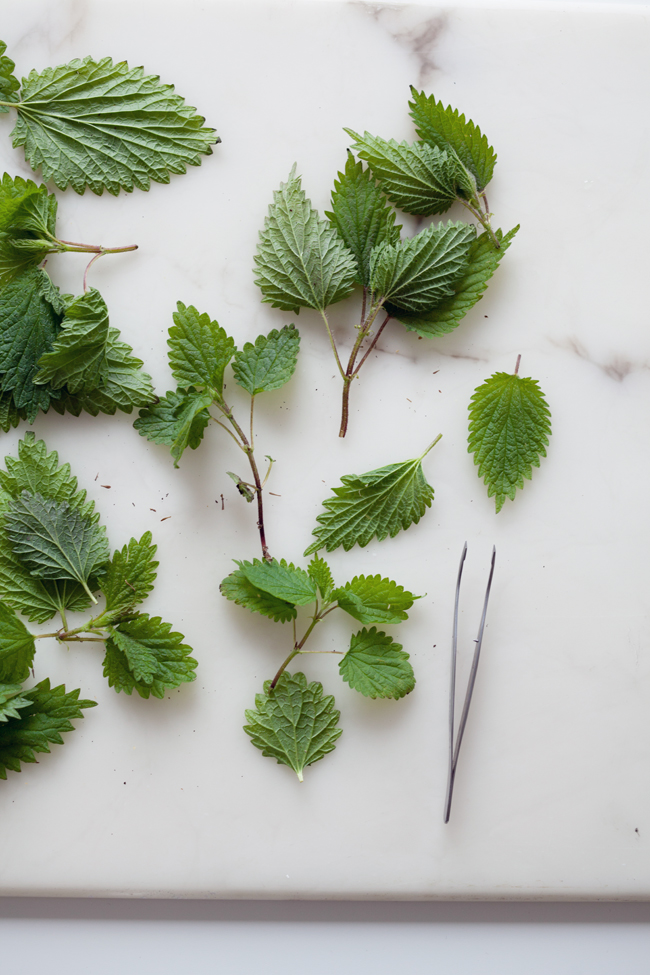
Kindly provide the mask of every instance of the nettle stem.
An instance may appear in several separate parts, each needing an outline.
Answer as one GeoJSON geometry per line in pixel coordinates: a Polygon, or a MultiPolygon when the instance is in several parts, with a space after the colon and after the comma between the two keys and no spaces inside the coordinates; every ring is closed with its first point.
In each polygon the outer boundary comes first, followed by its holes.
{"type": "Polygon", "coordinates": [[[303,651],[303,647],[305,643],[315,627],[323,618],[329,610],[319,614],[317,605],[316,611],[312,620],[301,640],[298,643],[295,638],[295,621],[294,624],[294,647],[282,664],[270,684],[269,691],[274,689],[280,677],[290,663],[299,653],[309,651],[303,651]]]}
{"type": "Polygon", "coordinates": [[[480,201],[476,200],[470,201],[458,195],[457,200],[470,211],[489,234],[496,249],[500,249],[501,245],[492,228],[490,222],[490,214],[485,193],[481,193],[481,199],[485,205],[485,212],[481,207],[480,201]]]}
{"type": "Polygon", "coordinates": [[[363,364],[374,347],[380,335],[391,316],[387,312],[385,318],[380,327],[372,339],[361,360],[357,365],[356,361],[364,341],[370,334],[371,329],[383,305],[383,299],[371,307],[367,317],[365,313],[368,294],[367,288],[364,288],[361,323],[358,328],[358,335],[350,354],[346,371],[343,375],[343,383],[341,417],[339,436],[342,438],[346,436],[349,419],[349,397],[351,384],[358,374],[363,364]]]}

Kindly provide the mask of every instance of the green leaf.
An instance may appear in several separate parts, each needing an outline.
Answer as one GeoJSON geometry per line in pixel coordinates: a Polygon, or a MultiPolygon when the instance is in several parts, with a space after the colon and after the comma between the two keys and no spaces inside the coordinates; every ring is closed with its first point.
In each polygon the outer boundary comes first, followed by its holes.
{"type": "Polygon", "coordinates": [[[357,162],[352,154],[348,153],[345,171],[339,174],[331,197],[332,211],[325,214],[335,227],[339,235],[356,259],[357,269],[356,282],[367,287],[369,283],[370,255],[374,247],[382,243],[397,244],[400,238],[401,226],[395,226],[395,211],[389,205],[368,169],[364,170],[361,162],[357,162]]]}
{"type": "Polygon", "coordinates": [[[47,411],[51,400],[59,397],[60,393],[47,386],[36,386],[34,382],[41,356],[50,350],[59,332],[62,316],[52,302],[53,287],[44,271],[32,269],[23,272],[7,284],[0,292],[0,362],[1,388],[3,392],[11,391],[16,407],[24,409],[30,422],[34,419],[39,410],[47,411]]]}
{"type": "Polygon", "coordinates": [[[158,617],[152,618],[145,614],[138,614],[135,618],[121,622],[115,627],[110,628],[110,636],[106,643],[106,655],[104,659],[104,675],[117,692],[124,691],[129,695],[135,689],[141,697],[147,698],[151,695],[160,699],[164,698],[166,691],[179,687],[182,683],[195,681],[197,661],[190,656],[191,648],[183,643],[183,634],[171,632],[171,624],[165,623],[158,617]]]}
{"type": "Polygon", "coordinates": [[[99,515],[94,509],[94,502],[86,500],[86,491],[78,489],[77,478],[71,475],[70,465],[66,463],[60,465],[57,451],[48,452],[44,441],[36,440],[33,431],[28,431],[18,445],[18,457],[5,456],[6,471],[0,470],[0,486],[5,493],[17,500],[25,490],[31,494],[39,494],[46,498],[61,502],[67,502],[71,507],[79,510],[83,516],[93,522],[99,521],[99,515]]]}
{"type": "Polygon", "coordinates": [[[255,560],[251,563],[246,561],[238,562],[239,567],[249,582],[257,588],[295,606],[302,606],[314,601],[317,597],[317,588],[315,583],[308,573],[283,559],[279,563],[276,559],[271,562],[255,560]]]}
{"type": "Polygon", "coordinates": [[[478,191],[482,191],[492,178],[497,156],[480,129],[470,120],[466,121],[465,116],[449,106],[444,108],[442,102],[437,102],[433,95],[427,97],[423,92],[418,92],[411,87],[413,99],[409,104],[410,114],[415,123],[417,132],[421,139],[433,147],[441,149],[453,149],[463,164],[475,177],[478,191]]]}
{"type": "Polygon", "coordinates": [[[104,615],[115,619],[130,611],[134,606],[144,601],[153,589],[159,564],[155,559],[157,548],[152,542],[151,532],[146,532],[138,541],[134,537],[120,550],[115,551],[101,580],[101,587],[106,600],[106,609],[104,615]]]}
{"type": "Polygon", "coordinates": [[[460,168],[456,156],[443,150],[420,143],[411,144],[378,138],[366,132],[363,137],[349,129],[345,129],[355,141],[353,149],[360,158],[367,161],[373,175],[390,201],[404,211],[412,214],[426,216],[446,212],[457,199],[457,186],[460,168]]]}
{"type": "Polygon", "coordinates": [[[177,392],[170,391],[155,404],[141,411],[134,425],[141,435],[156,443],[170,446],[175,468],[179,466],[178,462],[186,448],[196,449],[199,445],[210,419],[208,408],[213,403],[213,396],[209,393],[178,390],[177,392]]]}
{"type": "Polygon", "coordinates": [[[296,618],[297,614],[296,607],[291,603],[273,596],[251,583],[242,570],[238,569],[227,576],[220,585],[220,590],[223,596],[229,600],[254,612],[268,617],[277,622],[283,623],[296,618]]]}
{"type": "Polygon", "coordinates": [[[17,408],[14,402],[12,393],[0,393],[0,427],[5,433],[16,427],[21,420],[25,420],[27,417],[25,410],[17,408]]]}
{"type": "Polygon", "coordinates": [[[468,266],[453,287],[453,294],[426,312],[408,312],[387,303],[386,310],[409,329],[426,338],[447,334],[457,327],[469,309],[481,299],[491,278],[519,228],[519,225],[503,236],[501,229],[495,232],[501,244],[499,249],[495,248],[490,235],[486,232],[480,235],[470,246],[468,266]]]}
{"type": "Polygon", "coordinates": [[[274,390],[283,386],[292,376],[296,367],[300,341],[299,331],[292,324],[284,326],[280,331],[274,329],[266,336],[261,335],[257,337],[254,344],[246,343],[241,351],[236,351],[233,369],[236,382],[253,396],[261,392],[274,390]]]}
{"type": "Polygon", "coordinates": [[[223,389],[223,381],[224,371],[236,351],[234,340],[228,336],[216,321],[212,321],[207,314],[200,314],[194,306],[186,307],[179,301],[173,317],[175,325],[170,328],[168,342],[170,363],[174,377],[181,388],[192,386],[206,386],[221,394],[223,389]]]}
{"type": "Polygon", "coordinates": [[[21,683],[28,677],[35,651],[34,639],[32,635],[10,607],[0,601],[0,683],[21,683]]]}
{"type": "Polygon", "coordinates": [[[0,181],[0,288],[28,267],[36,267],[50,250],[55,249],[53,238],[55,228],[57,205],[56,198],[48,193],[45,186],[37,186],[33,181],[11,176],[6,172],[0,181]]]}
{"type": "Polygon", "coordinates": [[[109,320],[107,307],[100,293],[94,288],[73,300],[67,307],[60,331],[54,342],[51,350],[39,359],[39,370],[33,380],[38,384],[48,383],[57,390],[65,385],[70,393],[74,394],[91,390],[98,387],[105,369],[106,349],[109,331],[109,320]]]}
{"type": "Polygon", "coordinates": [[[323,602],[327,603],[331,601],[334,588],[334,582],[329,565],[321,556],[314,556],[308,566],[308,574],[313,579],[317,586],[323,602]]]}
{"type": "Polygon", "coordinates": [[[20,719],[19,709],[30,706],[31,701],[22,694],[22,684],[0,684],[0,723],[6,723],[9,718],[15,718],[20,719]]]}
{"type": "Polygon", "coordinates": [[[23,146],[26,158],[33,169],[41,169],[44,181],[52,180],[61,190],[71,186],[78,193],[83,193],[86,186],[99,195],[105,187],[114,196],[122,188],[129,192],[135,187],[148,191],[151,180],[167,184],[172,173],[186,173],[186,165],[199,165],[201,154],[211,155],[211,145],[219,141],[213,129],[203,126],[204,120],[174,92],[173,86],[161,84],[157,76],[144,75],[142,67],[130,69],[125,62],[115,63],[109,57],[97,62],[88,57],[82,61],[76,59],[65,65],[46,69],[40,73],[34,70],[24,79],[16,124],[12,133],[14,147],[23,146]]]}
{"type": "Polygon", "coordinates": [[[373,293],[389,300],[391,304],[409,311],[426,311],[454,293],[454,284],[467,268],[472,244],[476,237],[475,227],[461,222],[449,222],[445,225],[433,225],[413,237],[395,245],[385,243],[376,248],[371,255],[370,272],[370,282],[373,293]]]}
{"type": "MultiPolygon", "coordinates": [[[[19,80],[12,74],[15,68],[15,64],[5,53],[7,45],[4,41],[0,41],[0,101],[7,102],[14,102],[18,101],[18,97],[16,93],[20,87],[19,80]]],[[[0,105],[0,113],[5,113],[9,111],[8,107],[0,105]]]]}
{"type": "Polygon", "coordinates": [[[372,576],[356,576],[342,587],[332,592],[332,599],[337,600],[338,606],[358,621],[365,624],[378,623],[388,624],[397,623],[408,618],[408,611],[417,597],[393,581],[378,575],[372,576]]]}
{"type": "Polygon", "coordinates": [[[84,609],[92,603],[86,592],[76,583],[68,581],[41,580],[33,576],[14,554],[4,533],[0,533],[0,598],[14,609],[25,614],[30,621],[41,623],[48,621],[59,611],[68,609],[75,611],[84,609]]]}
{"type": "Polygon", "coordinates": [[[40,494],[31,495],[25,490],[18,499],[12,499],[4,518],[5,532],[13,552],[32,574],[43,579],[71,579],[79,583],[91,595],[88,584],[91,577],[101,572],[110,555],[104,527],[89,519],[65,501],[60,502],[45,498],[40,494]]]}
{"type": "Polygon", "coordinates": [[[30,702],[28,707],[22,708],[19,719],[11,718],[0,726],[0,779],[6,779],[7,770],[21,772],[21,763],[36,763],[35,753],[46,753],[50,751],[49,743],[63,744],[62,734],[75,729],[70,720],[83,718],[82,710],[97,706],[95,701],[79,699],[79,689],[66,693],[64,684],[52,689],[48,678],[23,694],[30,702]]]}
{"type": "Polygon", "coordinates": [[[551,430],[550,413],[547,403],[537,381],[514,374],[497,372],[476,389],[469,405],[470,422],[469,427],[468,452],[474,453],[474,463],[479,467],[478,474],[488,487],[488,497],[495,497],[496,511],[500,511],[506,498],[514,500],[516,489],[524,487],[524,478],[532,478],[532,466],[540,467],[540,456],[545,456],[551,430]]]}
{"type": "Polygon", "coordinates": [[[415,683],[414,672],[409,662],[409,655],[388,635],[373,627],[369,630],[364,629],[352,636],[350,648],[339,664],[339,670],[342,678],[354,689],[371,698],[402,698],[413,690],[415,683]]]}
{"type": "Polygon", "coordinates": [[[437,441],[438,437],[419,458],[387,466],[359,475],[345,475],[341,478],[342,486],[333,489],[333,497],[322,502],[326,512],[317,516],[318,527],[311,532],[317,539],[304,551],[306,556],[323,548],[332,551],[342,545],[346,551],[356,544],[363,548],[374,537],[381,541],[388,536],[393,537],[401,530],[418,523],[434,496],[433,488],[427,482],[422,469],[422,460],[437,441]]]}
{"type": "Polygon", "coordinates": [[[320,310],[347,297],[352,291],[357,271],[354,258],[328,221],[321,220],[302,190],[300,177],[296,176],[294,166],[287,182],[276,191],[261,233],[255,260],[257,276],[255,280],[263,295],[262,300],[278,308],[298,313],[302,306],[320,310]]]}
{"type": "Polygon", "coordinates": [[[243,727],[253,743],[266,756],[275,758],[279,764],[287,765],[295,771],[300,781],[303,781],[303,772],[306,767],[321,759],[334,749],[336,741],[342,732],[337,726],[340,714],[334,707],[334,696],[323,697],[322,685],[316,681],[308,684],[304,674],[290,675],[285,671],[280,677],[274,689],[270,690],[270,680],[265,683],[263,693],[255,696],[256,709],[244,712],[248,723],[243,727]]]}

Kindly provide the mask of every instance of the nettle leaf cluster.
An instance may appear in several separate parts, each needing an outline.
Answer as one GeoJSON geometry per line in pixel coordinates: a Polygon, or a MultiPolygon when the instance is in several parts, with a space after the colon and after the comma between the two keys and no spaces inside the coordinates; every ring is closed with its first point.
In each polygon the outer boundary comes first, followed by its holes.
{"type": "Polygon", "coordinates": [[[169,329],[168,352],[171,371],[178,385],[176,390],[169,391],[154,404],[141,411],[134,425],[141,435],[153,442],[169,446],[176,468],[185,449],[196,449],[202,441],[206,427],[211,419],[226,431],[245,455],[251,470],[252,482],[247,481],[234,472],[228,472],[242,496],[249,503],[256,502],[258,530],[264,559],[270,560],[264,527],[263,489],[274,461],[267,455],[269,463],[266,475],[262,481],[255,456],[254,411],[256,397],[261,393],[281,388],[295,372],[300,341],[298,330],[292,324],[257,337],[254,343],[246,342],[241,350],[218,323],[192,306],[187,307],[180,302],[173,316],[174,325],[169,329]],[[231,363],[234,381],[251,396],[247,422],[240,424],[224,397],[224,372],[231,363]]]}
{"type": "Polygon", "coordinates": [[[277,308],[298,313],[301,308],[310,308],[321,314],[343,384],[340,436],[345,436],[348,423],[350,387],[391,317],[426,339],[451,332],[482,295],[519,227],[505,233],[492,229],[486,191],[497,157],[478,127],[455,110],[413,89],[409,109],[421,141],[400,143],[346,129],[354,141],[344,171],[338,174],[332,195],[332,210],[322,219],[305,195],[295,165],[286,181],[274,195],[260,238],[255,259],[256,281],[262,292],[262,300],[277,308]],[[357,287],[361,289],[361,316],[346,366],[335,341],[326,315],[328,307],[350,296],[357,287]],[[413,237],[403,239],[394,208],[425,218],[445,213],[455,202],[463,205],[484,229],[479,236],[475,226],[458,221],[432,224],[413,237]]]}
{"type": "Polygon", "coordinates": [[[6,470],[0,470],[0,777],[5,778],[7,769],[19,771],[21,762],[35,761],[34,752],[49,750],[48,742],[62,743],[61,733],[72,729],[69,718],[81,717],[80,709],[95,706],[93,701],[78,701],[79,690],[67,694],[62,686],[51,690],[47,679],[28,691],[22,687],[34,665],[36,640],[51,637],[64,644],[101,643],[104,647],[103,672],[110,686],[129,695],[135,690],[142,698],[163,698],[168,691],[195,679],[196,664],[182,634],[173,631],[171,625],[138,609],[153,589],[157,571],[156,549],[149,531],[111,554],[105,528],[98,522],[100,517],[66,464],[60,465],[56,452],[48,453],[45,444],[29,432],[19,444],[18,457],[5,457],[6,470]],[[49,633],[32,634],[20,617],[41,625],[58,615],[61,626],[49,633]],[[81,613],[98,604],[100,594],[105,606],[78,626],[69,626],[68,613],[81,613]]]}
{"type": "Polygon", "coordinates": [[[342,731],[338,726],[340,712],[335,709],[333,695],[324,696],[320,682],[309,682],[302,672],[291,674],[286,669],[298,654],[321,652],[303,648],[318,623],[339,608],[364,626],[352,636],[347,650],[322,651],[340,656],[339,675],[353,689],[370,698],[402,698],[414,688],[415,679],[409,656],[398,642],[376,626],[397,624],[408,618],[408,611],[417,597],[387,577],[358,575],[342,586],[335,585],[328,563],[317,555],[305,570],[283,560],[238,562],[238,568],[223,580],[220,591],[226,598],[247,609],[281,623],[292,621],[294,645],[273,679],[265,683],[263,692],[256,696],[255,709],[247,711],[245,731],[262,754],[292,768],[302,782],[304,769],[332,751],[342,731]],[[301,637],[297,634],[298,612],[306,606],[310,621],[301,637]]]}

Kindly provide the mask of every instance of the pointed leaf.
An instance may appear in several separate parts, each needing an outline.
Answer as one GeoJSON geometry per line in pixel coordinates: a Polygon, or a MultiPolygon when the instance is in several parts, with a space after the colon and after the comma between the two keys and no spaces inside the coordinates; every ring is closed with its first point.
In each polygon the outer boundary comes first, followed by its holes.
{"type": "Polygon", "coordinates": [[[29,267],[36,267],[55,245],[51,237],[55,230],[57,202],[53,195],[49,195],[45,186],[37,186],[33,181],[11,176],[6,172],[0,181],[0,288],[29,267]]]}
{"type": "MultiPolygon", "coordinates": [[[[26,615],[29,621],[43,623],[51,619],[59,611],[62,604],[57,586],[67,584],[43,580],[34,577],[13,552],[9,543],[4,534],[0,532],[0,598],[10,607],[26,615]]],[[[90,600],[84,591],[86,603],[90,605],[90,600]]]]}
{"type": "Polygon", "coordinates": [[[227,576],[220,585],[220,590],[223,596],[239,605],[268,617],[277,622],[283,623],[296,618],[297,614],[296,607],[291,603],[276,597],[264,591],[250,582],[242,570],[238,569],[227,576]]]}
{"type": "Polygon", "coordinates": [[[67,307],[64,319],[61,323],[61,330],[54,341],[51,351],[44,354],[39,361],[39,370],[33,380],[38,384],[48,383],[57,390],[65,385],[71,394],[94,389],[99,385],[105,365],[105,358],[109,329],[108,310],[102,297],[96,289],[92,289],[71,301],[67,307]]]}
{"type": "Polygon", "coordinates": [[[319,592],[324,603],[329,603],[332,599],[332,595],[334,588],[334,582],[329,565],[321,556],[314,556],[308,566],[308,573],[317,585],[319,592]]]}
{"type": "MultiPolygon", "coordinates": [[[[18,101],[18,97],[17,92],[20,87],[19,80],[12,74],[15,68],[15,64],[5,53],[7,45],[4,41],[0,41],[0,101],[7,102],[14,102],[18,101]]],[[[5,113],[9,111],[8,107],[0,105],[0,113],[5,113]]]]}
{"type": "Polygon", "coordinates": [[[256,709],[245,711],[247,723],[243,729],[250,737],[252,742],[262,753],[293,769],[302,782],[304,768],[319,760],[334,749],[336,741],[342,732],[337,726],[340,715],[334,708],[334,698],[330,696],[323,697],[322,685],[316,681],[308,684],[304,674],[298,673],[292,676],[285,671],[279,679],[274,689],[270,690],[270,680],[265,683],[263,693],[255,696],[256,709]]]}
{"type": "Polygon", "coordinates": [[[221,394],[223,389],[223,381],[224,371],[236,351],[234,341],[216,321],[212,321],[207,314],[200,314],[194,306],[186,307],[179,301],[173,317],[175,325],[170,328],[168,342],[170,363],[174,377],[181,388],[192,386],[206,386],[221,394]]]}
{"type": "Polygon", "coordinates": [[[187,392],[179,390],[176,392],[170,391],[155,404],[141,411],[138,418],[133,424],[140,434],[153,442],[170,446],[175,468],[179,466],[178,462],[186,448],[196,449],[199,445],[210,419],[208,408],[213,402],[212,394],[201,392],[187,392]]]}
{"type": "Polygon", "coordinates": [[[166,691],[179,687],[182,683],[195,681],[197,661],[190,656],[191,648],[183,643],[183,634],[171,631],[171,624],[165,623],[158,617],[152,618],[145,614],[139,614],[134,618],[120,623],[115,627],[110,628],[110,636],[106,643],[106,655],[104,661],[104,675],[117,692],[124,691],[129,695],[135,689],[141,697],[147,698],[151,695],[160,699],[164,698],[166,691]]]}
{"type": "Polygon", "coordinates": [[[27,415],[24,409],[18,409],[14,402],[12,392],[0,393],[0,427],[5,433],[16,427],[21,420],[26,420],[27,415]]]}
{"type": "Polygon", "coordinates": [[[378,623],[388,624],[397,623],[408,618],[407,610],[412,606],[416,597],[393,581],[378,575],[372,576],[356,576],[342,587],[332,592],[332,599],[337,600],[338,606],[358,621],[365,624],[378,623]]]}
{"type": "Polygon", "coordinates": [[[28,678],[35,651],[34,639],[32,635],[10,607],[0,601],[0,683],[21,683],[28,678]]]}
{"type": "Polygon", "coordinates": [[[66,463],[61,465],[56,451],[48,452],[44,441],[36,440],[33,431],[28,431],[18,445],[18,457],[5,456],[6,471],[0,470],[0,486],[4,492],[15,499],[20,497],[23,491],[41,495],[52,500],[68,502],[71,507],[78,509],[84,517],[94,522],[99,521],[99,515],[94,509],[94,502],[86,500],[86,491],[78,489],[78,479],[71,475],[70,465],[66,463]]]}
{"type": "Polygon", "coordinates": [[[139,541],[133,538],[121,550],[117,550],[108,564],[106,571],[101,580],[101,587],[106,600],[106,609],[104,615],[115,619],[128,612],[136,605],[144,601],[153,589],[159,563],[155,558],[157,548],[152,542],[151,532],[146,532],[139,541]]]}
{"type": "Polygon", "coordinates": [[[514,499],[516,489],[524,487],[524,477],[531,479],[533,466],[540,467],[540,456],[545,456],[551,430],[549,408],[537,381],[514,374],[498,372],[476,389],[470,403],[469,445],[468,451],[474,454],[474,462],[479,468],[478,473],[488,487],[488,497],[495,497],[496,511],[500,511],[506,498],[514,499]]]}
{"type": "Polygon", "coordinates": [[[262,291],[264,301],[275,307],[296,312],[303,306],[320,310],[347,297],[352,291],[357,270],[354,258],[328,221],[321,220],[302,190],[300,177],[295,176],[295,165],[287,182],[276,191],[259,241],[255,261],[257,276],[256,283],[262,291]]]}
{"type": "Polygon", "coordinates": [[[313,579],[303,570],[284,560],[268,562],[256,560],[252,563],[243,561],[237,563],[240,569],[251,584],[265,592],[270,594],[295,606],[302,606],[314,601],[317,597],[317,587],[313,579]]]}
{"type": "Polygon", "coordinates": [[[115,196],[121,188],[130,192],[135,187],[148,191],[151,180],[167,183],[172,173],[185,173],[187,165],[199,165],[201,154],[211,155],[211,145],[218,141],[213,129],[202,126],[204,120],[174,92],[173,86],[161,84],[157,76],[144,75],[142,67],[130,69],[125,62],[115,63],[109,57],[97,62],[89,57],[37,73],[34,69],[23,82],[17,121],[12,134],[14,147],[23,146],[26,158],[33,169],[41,169],[44,181],[52,180],[61,190],[71,186],[78,193],[83,193],[86,186],[99,195],[105,188],[115,196]]]}
{"type": "Polygon", "coordinates": [[[409,662],[409,655],[388,635],[373,627],[369,630],[364,629],[352,636],[350,648],[339,664],[339,670],[342,678],[354,689],[371,698],[389,698],[398,699],[413,691],[415,679],[412,667],[409,662]]]}
{"type": "Polygon", "coordinates": [[[20,719],[20,709],[27,707],[31,704],[30,700],[22,694],[22,684],[0,684],[0,723],[6,723],[9,718],[15,718],[20,719]]]}
{"type": "Polygon", "coordinates": [[[261,392],[269,391],[282,387],[292,376],[296,367],[300,341],[299,331],[292,324],[284,326],[280,331],[274,329],[266,336],[261,335],[257,337],[254,344],[246,343],[241,351],[236,351],[233,369],[236,382],[253,396],[261,392]]]}

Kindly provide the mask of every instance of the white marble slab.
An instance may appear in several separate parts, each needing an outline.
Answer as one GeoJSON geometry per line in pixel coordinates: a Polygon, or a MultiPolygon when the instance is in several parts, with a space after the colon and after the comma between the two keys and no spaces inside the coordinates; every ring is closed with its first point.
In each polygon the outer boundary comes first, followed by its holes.
{"type": "MultiPolygon", "coordinates": [[[[211,313],[241,342],[295,319],[303,338],[298,374],[259,409],[259,449],[277,458],[268,505],[268,536],[273,554],[299,561],[327,488],[341,477],[415,455],[440,431],[444,437],[425,463],[437,500],[420,525],[390,541],[330,556],[337,577],[379,571],[426,595],[394,634],[411,654],[419,684],[403,702],[368,702],[341,684],[330,657],[309,657],[303,669],[337,696],[344,733],[334,754],[307,771],[304,783],[253,749],[241,729],[243,711],[285,652],[287,631],[221,600],[217,585],[236,559],[258,555],[253,517],[225,473],[240,461],[230,441],[215,428],[175,472],[166,451],[140,439],[127,417],[39,417],[33,428],[68,461],[100,507],[114,547],[151,528],[162,558],[159,583],[147,606],[185,632],[200,662],[199,679],[162,702],[116,696],[103,681],[98,650],[39,646],[35,676],[78,687],[99,702],[63,747],[0,784],[0,894],[322,898],[644,898],[650,896],[650,675],[648,624],[648,429],[650,346],[647,304],[649,12],[641,7],[467,8],[341,4],[27,0],[0,3],[3,36],[20,74],[86,54],[124,59],[168,80],[217,127],[224,141],[200,167],[150,191],[113,198],[59,194],[60,236],[115,245],[138,242],[138,254],[103,259],[91,272],[116,324],[144,360],[161,392],[171,386],[164,341],[177,299],[211,313]],[[489,198],[499,227],[523,226],[486,296],[454,334],[430,343],[392,323],[354,391],[350,435],[337,440],[339,382],[316,314],[288,315],[261,305],[251,270],[256,238],[272,193],[296,160],[312,202],[323,210],[348,143],[342,125],[397,138],[414,137],[406,108],[409,82],[425,88],[474,117],[500,154],[489,198]],[[538,378],[552,408],[554,431],[548,457],[517,499],[497,516],[466,449],[466,405],[474,388],[494,371],[511,369],[521,352],[523,374],[538,378]],[[471,653],[492,543],[498,546],[498,563],[478,684],[459,769],[451,825],[443,826],[450,626],[455,573],[463,540],[470,542],[461,620],[463,650],[471,653]]],[[[67,254],[48,265],[61,288],[80,291],[84,260],[67,254]]],[[[12,174],[31,175],[20,152],[9,147],[10,118],[0,117],[0,164],[12,174]]],[[[330,618],[316,638],[325,650],[347,640],[348,624],[330,618]]],[[[357,305],[338,305],[333,318],[340,342],[357,305]]],[[[24,429],[2,437],[2,454],[12,453],[24,429]]]]}

